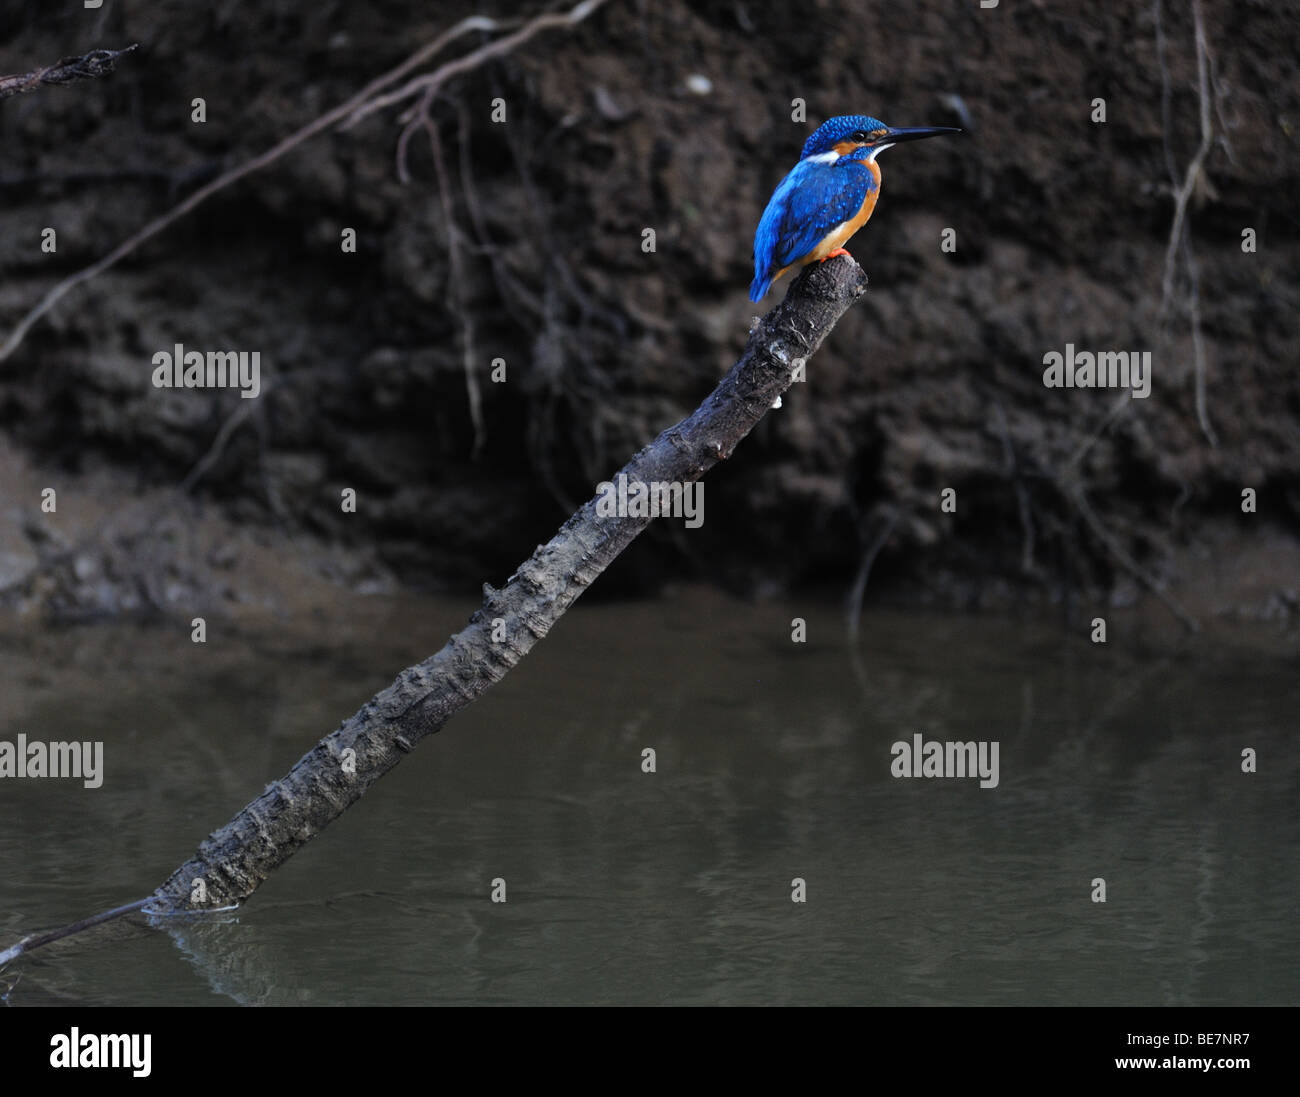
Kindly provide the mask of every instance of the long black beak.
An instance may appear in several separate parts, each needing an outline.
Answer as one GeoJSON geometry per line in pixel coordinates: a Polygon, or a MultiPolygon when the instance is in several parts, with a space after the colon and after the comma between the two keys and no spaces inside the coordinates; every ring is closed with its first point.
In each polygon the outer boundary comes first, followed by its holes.
{"type": "Polygon", "coordinates": [[[914,127],[896,128],[890,127],[888,134],[882,140],[891,143],[898,143],[947,134],[959,133],[963,132],[960,128],[944,127],[914,127]]]}

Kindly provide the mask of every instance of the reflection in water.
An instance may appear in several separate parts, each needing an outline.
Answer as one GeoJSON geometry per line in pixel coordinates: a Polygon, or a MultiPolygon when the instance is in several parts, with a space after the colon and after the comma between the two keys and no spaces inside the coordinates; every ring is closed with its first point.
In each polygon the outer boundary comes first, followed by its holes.
{"type": "MultiPolygon", "coordinates": [[[[1177,655],[1113,641],[1104,647],[1013,621],[877,613],[864,618],[857,648],[848,647],[837,612],[800,605],[747,606],[691,590],[666,603],[577,607],[511,676],[455,720],[272,878],[241,912],[221,918],[124,922],[23,958],[10,1002],[237,1003],[1288,1003],[1296,1000],[1297,790],[1300,767],[1288,735],[1300,697],[1293,656],[1228,652],[1207,640],[1177,655]],[[890,777],[891,744],[912,738],[999,742],[1001,783],[890,777]],[[809,643],[790,644],[791,617],[807,617],[809,643]],[[1259,773],[1241,773],[1241,751],[1258,751],[1259,773]],[[795,877],[806,881],[807,903],[790,902],[795,877]],[[488,900],[495,879],[505,880],[507,903],[488,900]],[[1091,902],[1095,878],[1105,879],[1106,903],[1091,902]],[[644,749],[656,751],[656,773],[642,772],[644,749]]],[[[342,635],[318,625],[199,647],[167,630],[118,627],[0,635],[1,737],[104,740],[105,784],[0,781],[0,943],[148,894],[203,838],[406,665],[438,647],[471,607],[373,601],[342,635]]]]}

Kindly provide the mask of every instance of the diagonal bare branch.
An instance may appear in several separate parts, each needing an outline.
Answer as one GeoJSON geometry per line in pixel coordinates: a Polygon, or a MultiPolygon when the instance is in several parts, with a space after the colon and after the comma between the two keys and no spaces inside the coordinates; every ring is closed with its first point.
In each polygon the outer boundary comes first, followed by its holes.
{"type": "MultiPolygon", "coordinates": [[[[0,363],[11,356],[33,326],[72,290],[103,273],[222,190],[277,161],[300,144],[354,116],[388,88],[401,81],[457,39],[475,31],[494,31],[511,24],[475,15],[462,20],[412,54],[403,63],[375,79],[349,99],[282,139],[273,147],[213,179],[170,210],[144,226],[102,258],[57,283],[20,320],[0,346],[0,363]]],[[[440,84],[502,54],[505,42],[514,48],[545,28],[574,25],[601,7],[608,0],[584,0],[567,13],[547,13],[537,17],[516,32],[444,64],[421,79],[427,84],[440,84]]]]}
{"type": "Polygon", "coordinates": [[[82,55],[64,58],[52,65],[21,74],[0,76],[0,99],[30,92],[44,86],[68,84],[82,80],[103,77],[113,72],[119,59],[137,49],[139,44],[133,44],[121,50],[97,49],[82,55]]]}
{"type": "MultiPolygon", "coordinates": [[[[394,682],[318,742],[283,776],[202,842],[192,858],[174,871],[151,897],[59,931],[28,938],[0,952],[0,965],[42,944],[142,907],[154,915],[208,912],[241,904],[284,862],[347,809],[420,743],[512,670],[607,567],[654,520],[650,514],[603,514],[596,497],[579,508],[545,546],[539,546],[499,591],[485,584],[483,605],[437,654],[401,672],[394,682]]],[[[792,383],[796,362],[810,360],[839,319],[866,292],[867,276],[850,257],[809,266],[792,283],[784,300],[754,326],[742,356],[693,414],[667,429],[630,459],[610,483],[692,485],[733,452],[792,383]]]]}
{"type": "Polygon", "coordinates": [[[566,13],[548,13],[537,17],[510,35],[492,42],[462,57],[447,63],[434,72],[417,77],[391,92],[375,97],[355,110],[341,128],[350,128],[368,116],[391,105],[412,98],[421,93],[430,94],[437,91],[447,80],[517,48],[545,29],[574,25],[586,18],[604,4],[607,0],[584,0],[566,13]]]}

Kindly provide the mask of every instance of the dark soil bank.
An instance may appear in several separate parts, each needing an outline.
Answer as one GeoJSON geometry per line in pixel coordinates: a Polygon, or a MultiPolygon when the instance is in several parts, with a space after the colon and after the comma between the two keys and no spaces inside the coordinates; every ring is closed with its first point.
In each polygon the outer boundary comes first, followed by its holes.
{"type": "MultiPolygon", "coordinates": [[[[276,556],[352,583],[466,590],[504,577],[636,449],[696,405],[740,353],[757,307],[747,300],[753,232],[766,200],[815,125],[832,114],[868,112],[896,125],[963,125],[970,135],[903,145],[884,153],[881,203],[851,248],[872,282],[784,402],[707,482],[704,526],[657,522],[599,585],[607,591],[647,590],[673,577],[708,578],[751,593],[828,583],[846,590],[879,539],[869,598],[961,604],[1130,602],[1149,581],[1199,616],[1226,612],[1295,620],[1300,579],[1300,455],[1297,9],[1227,0],[1202,3],[1213,138],[1192,190],[1164,301],[1176,193],[1202,140],[1193,11],[1183,3],[790,3],[611,0],[576,27],[544,30],[524,46],[448,80],[400,155],[403,103],[319,136],[231,187],[62,300],[0,365],[0,430],[7,459],[3,583],[64,612],[189,604],[219,570],[231,598],[242,596],[222,535],[192,536],[197,519],[280,548],[276,556]],[[152,357],[176,346],[260,352],[261,395],[155,388],[152,357]],[[1044,386],[1044,355],[1080,350],[1150,352],[1151,394],[1044,386]],[[61,488],[57,530],[41,518],[39,489],[61,488]],[[1197,416],[1196,327],[1204,372],[1204,416],[1197,416]],[[356,513],[340,508],[344,488],[357,491],[356,513]]],[[[141,44],[112,77],[10,98],[0,105],[0,339],[54,285],[214,178],[332,108],[468,14],[533,16],[543,5],[283,0],[198,4],[169,0],[2,2],[0,72],[19,72],[94,48],[141,44]]],[[[517,25],[460,36],[438,58],[464,56],[517,25]]]]}

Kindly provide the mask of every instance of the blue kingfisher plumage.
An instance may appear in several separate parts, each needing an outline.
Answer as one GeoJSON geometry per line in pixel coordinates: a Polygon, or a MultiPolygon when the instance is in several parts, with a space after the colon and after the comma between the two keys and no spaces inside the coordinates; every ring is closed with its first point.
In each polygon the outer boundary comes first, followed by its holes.
{"type": "Polygon", "coordinates": [[[850,115],[830,118],[807,139],[799,162],[777,186],[758,225],[754,243],[755,276],[750,288],[750,300],[761,301],[774,281],[791,269],[848,252],[842,246],[867,222],[875,208],[881,180],[877,154],[897,143],[962,131],[951,127],[894,128],[870,116],[850,115]]]}

